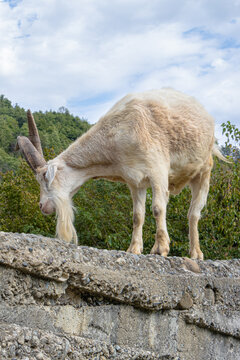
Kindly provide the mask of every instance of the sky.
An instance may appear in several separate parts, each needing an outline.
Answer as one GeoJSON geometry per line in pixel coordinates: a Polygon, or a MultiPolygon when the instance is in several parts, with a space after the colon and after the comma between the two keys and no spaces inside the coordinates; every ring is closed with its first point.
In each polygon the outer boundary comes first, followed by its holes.
{"type": "Polygon", "coordinates": [[[57,110],[64,105],[73,114],[86,119],[91,123],[95,123],[115,102],[128,93],[137,92],[165,87],[171,87],[196,97],[216,120],[216,137],[223,143],[220,124],[229,120],[240,128],[240,0],[79,0],[0,0],[0,93],[6,96],[12,103],[33,111],[57,110]]]}

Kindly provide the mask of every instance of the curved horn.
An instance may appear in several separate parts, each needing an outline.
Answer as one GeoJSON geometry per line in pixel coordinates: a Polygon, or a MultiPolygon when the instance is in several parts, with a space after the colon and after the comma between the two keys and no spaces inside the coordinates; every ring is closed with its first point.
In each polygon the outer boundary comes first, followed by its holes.
{"type": "Polygon", "coordinates": [[[38,167],[42,167],[47,164],[44,158],[38,151],[32,143],[27,137],[22,136],[18,136],[17,140],[17,144],[29,165],[35,173],[38,167]]]}
{"type": "Polygon", "coordinates": [[[41,143],[37,127],[34,119],[32,114],[30,110],[28,110],[27,113],[28,124],[29,132],[29,138],[32,143],[41,155],[43,156],[43,152],[42,150],[41,143]]]}

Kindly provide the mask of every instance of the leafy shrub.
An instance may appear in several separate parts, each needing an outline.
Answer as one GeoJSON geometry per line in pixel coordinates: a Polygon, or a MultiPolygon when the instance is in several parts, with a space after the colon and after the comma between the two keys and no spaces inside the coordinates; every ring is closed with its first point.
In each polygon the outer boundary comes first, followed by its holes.
{"type": "Polygon", "coordinates": [[[26,162],[22,161],[20,166],[16,172],[10,171],[4,173],[0,173],[1,177],[0,186],[0,230],[8,232],[20,232],[40,234],[47,236],[54,236],[55,230],[55,223],[54,216],[46,217],[41,214],[38,204],[39,200],[39,186],[32,172],[26,162]]]}

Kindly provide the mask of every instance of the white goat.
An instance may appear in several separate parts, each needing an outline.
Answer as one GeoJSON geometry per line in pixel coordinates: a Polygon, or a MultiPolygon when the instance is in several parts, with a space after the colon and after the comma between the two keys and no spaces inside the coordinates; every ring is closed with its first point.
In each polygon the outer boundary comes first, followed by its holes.
{"type": "Polygon", "coordinates": [[[57,224],[56,231],[59,238],[77,243],[77,236],[73,223],[74,217],[71,199],[85,181],[92,178],[96,179],[103,178],[108,180],[125,182],[129,186],[133,201],[133,231],[131,243],[128,252],[139,254],[143,251],[142,230],[145,214],[145,207],[146,189],[151,185],[153,194],[152,207],[157,229],[155,243],[150,253],[167,256],[169,251],[169,238],[166,225],[166,210],[169,194],[178,194],[186,185],[190,186],[192,193],[192,200],[188,214],[189,222],[190,256],[194,259],[203,259],[203,255],[200,249],[198,231],[198,224],[200,213],[206,202],[209,188],[210,173],[213,164],[212,153],[222,160],[226,160],[214,144],[214,120],[195,99],[169,88],[160,90],[127,95],[113,106],[107,114],[100,119],[98,123],[54,159],[47,163],[43,158],[39,135],[33,118],[29,110],[28,115],[30,139],[23,137],[18,137],[18,144],[30,166],[34,171],[41,188],[40,199],[40,210],[45,214],[57,213],[57,224]]]}

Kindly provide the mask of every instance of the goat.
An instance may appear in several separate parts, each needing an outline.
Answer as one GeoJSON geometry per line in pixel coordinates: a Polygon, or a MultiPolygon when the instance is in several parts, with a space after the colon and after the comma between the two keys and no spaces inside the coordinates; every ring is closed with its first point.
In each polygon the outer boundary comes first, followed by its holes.
{"type": "Polygon", "coordinates": [[[153,215],[156,221],[156,230],[155,243],[150,253],[167,256],[169,252],[169,239],[166,223],[166,210],[169,194],[178,194],[186,185],[190,186],[192,194],[191,204],[188,213],[189,225],[190,255],[192,259],[203,259],[203,254],[199,246],[198,224],[200,213],[206,203],[209,187],[210,174],[213,164],[212,154],[225,161],[226,160],[215,144],[214,131],[214,120],[194,98],[169,88],[127,95],[115,104],[98,122],[53,160],[45,161],[37,128],[30,110],[28,110],[29,139],[22,136],[18,136],[18,145],[31,168],[36,173],[36,178],[40,185],[40,208],[43,214],[50,214],[56,211],[57,219],[56,233],[59,238],[77,243],[77,234],[73,225],[74,217],[72,198],[84,182],[90,179],[97,179],[102,178],[113,181],[120,181],[125,183],[129,186],[133,202],[133,230],[131,243],[127,251],[136,254],[141,254],[143,248],[142,231],[145,215],[145,207],[146,191],[148,187],[152,186],[152,207],[153,215]]]}

